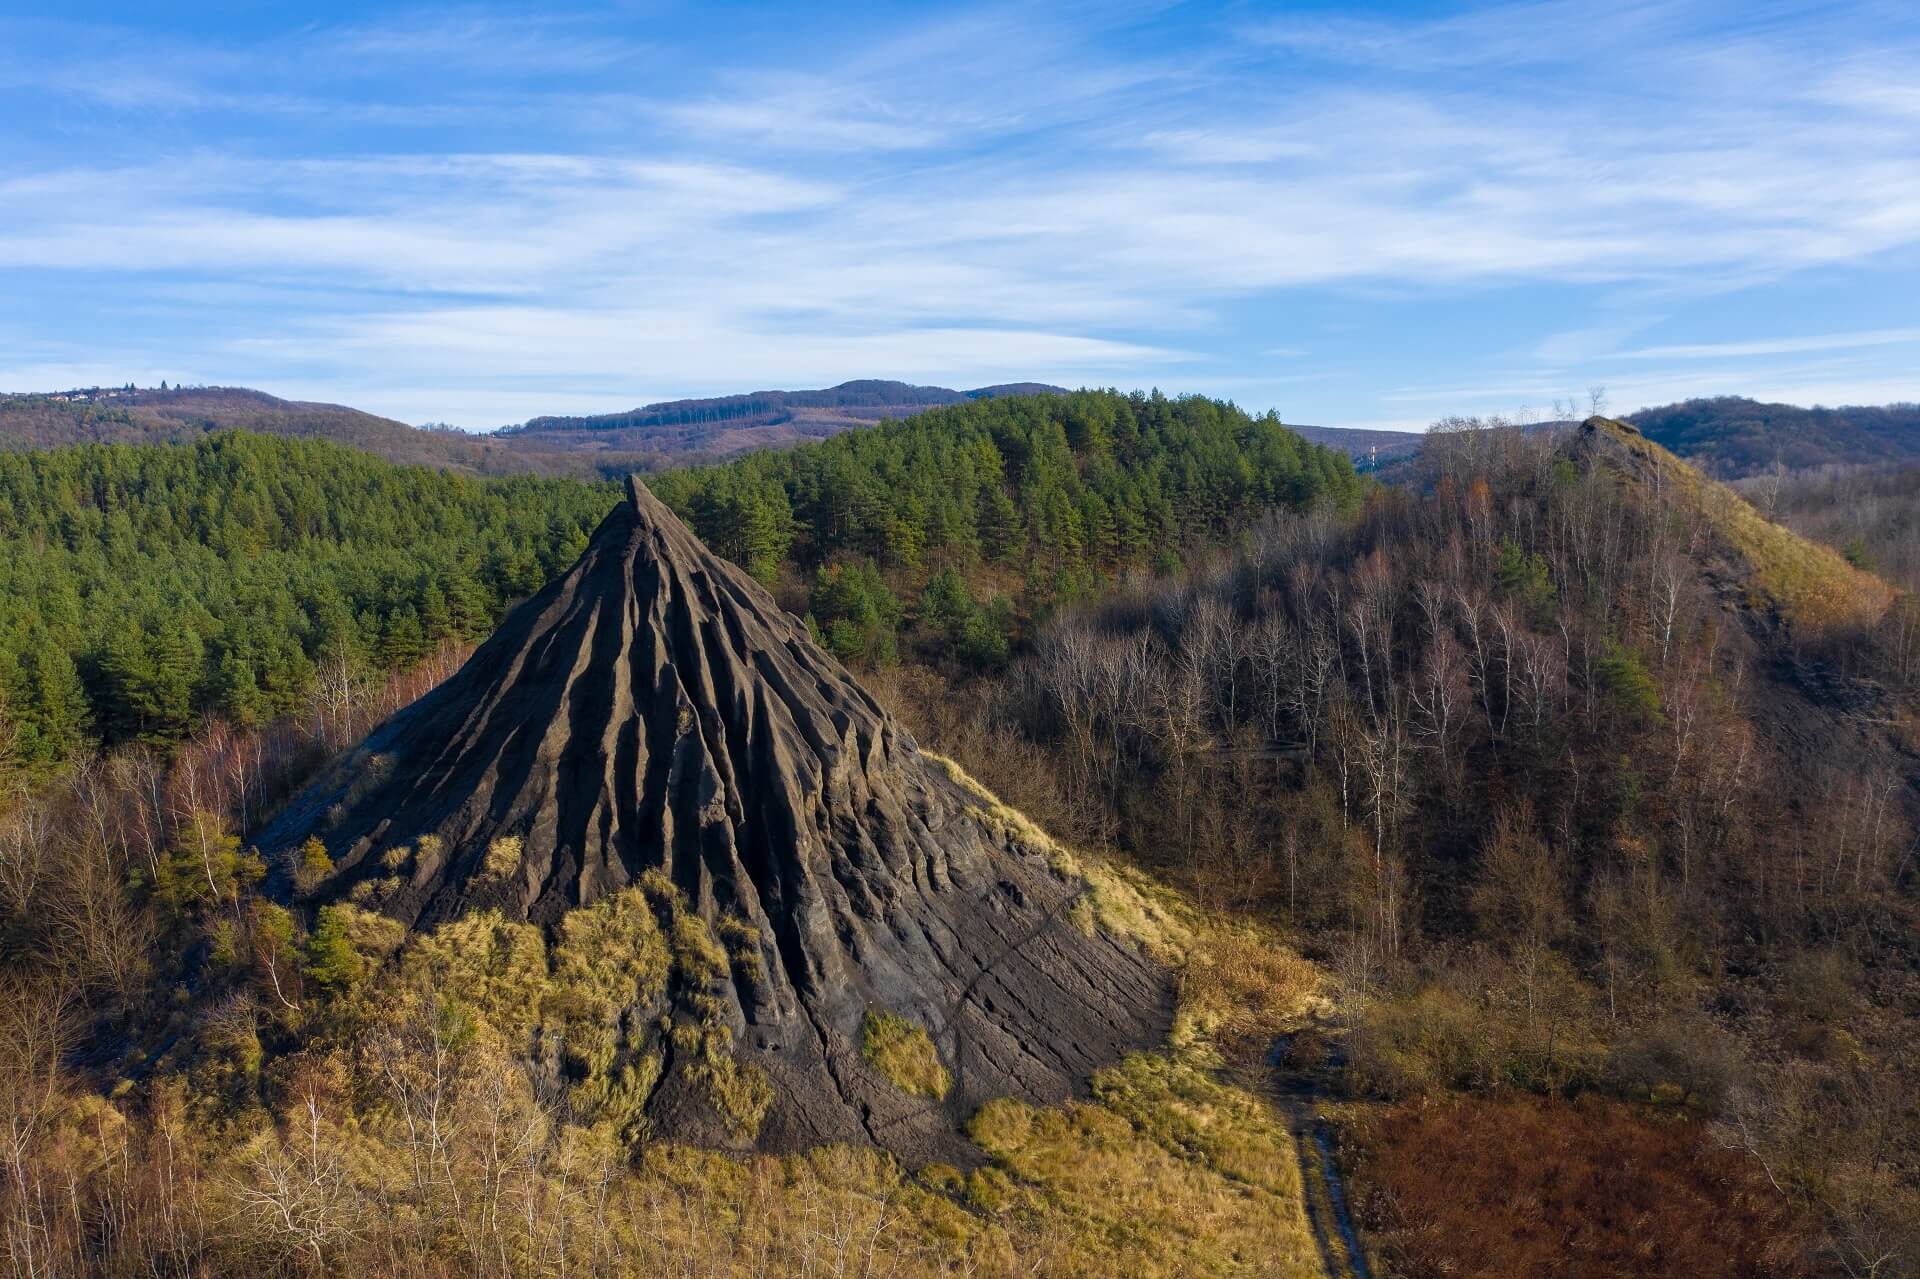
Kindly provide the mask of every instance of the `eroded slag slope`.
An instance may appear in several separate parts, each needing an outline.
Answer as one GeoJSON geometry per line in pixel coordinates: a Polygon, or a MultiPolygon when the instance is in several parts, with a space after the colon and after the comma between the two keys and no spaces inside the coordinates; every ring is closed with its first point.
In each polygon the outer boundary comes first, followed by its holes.
{"type": "Polygon", "coordinates": [[[872,1141],[911,1157],[953,1157],[959,1119],[991,1096],[1057,1101],[1128,1050],[1163,1042],[1171,1003],[1168,975],[1132,941],[1086,923],[1080,878],[958,786],[755,581],[711,553],[636,480],[604,523],[575,567],[514,613],[456,676],[389,721],[278,816],[259,844],[283,868],[309,836],[322,840],[336,865],[314,902],[353,900],[420,931],[487,911],[554,932],[573,911],[617,897],[650,900],[658,927],[725,938],[712,964],[676,964],[669,981],[637,983],[619,1021],[617,1062],[597,1050],[598,1069],[645,1081],[641,1104],[652,1132],[682,1140],[786,1150],[836,1140],[872,1141]],[[952,1083],[943,1098],[912,1094],[890,1083],[860,1052],[861,1023],[875,1008],[926,1027],[952,1083]],[[759,1095],[746,1117],[715,1092],[711,1057],[728,1049],[759,1095]]]}

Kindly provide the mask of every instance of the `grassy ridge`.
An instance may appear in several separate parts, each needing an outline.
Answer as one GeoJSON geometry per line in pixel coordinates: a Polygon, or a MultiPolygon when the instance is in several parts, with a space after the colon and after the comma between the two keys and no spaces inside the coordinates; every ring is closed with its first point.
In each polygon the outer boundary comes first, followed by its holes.
{"type": "Polygon", "coordinates": [[[1596,429],[1651,471],[1656,484],[1677,493],[1752,569],[1755,588],[1789,623],[1812,628],[1871,625],[1884,614],[1896,594],[1883,580],[1857,569],[1834,549],[1801,536],[1762,516],[1749,502],[1729,488],[1710,479],[1625,423],[1596,421],[1596,429]]]}

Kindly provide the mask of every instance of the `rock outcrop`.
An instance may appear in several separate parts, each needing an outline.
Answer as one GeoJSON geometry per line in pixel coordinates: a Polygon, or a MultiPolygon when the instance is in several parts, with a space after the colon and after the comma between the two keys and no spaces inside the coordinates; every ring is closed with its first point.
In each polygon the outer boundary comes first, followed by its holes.
{"type": "Polygon", "coordinates": [[[629,1024],[660,1027],[650,1051],[667,1060],[644,1106],[654,1131],[675,1139],[786,1150],[829,1141],[872,1141],[909,1157],[955,1157],[958,1121],[994,1095],[1057,1101],[1127,1050],[1163,1041],[1171,1006],[1167,974],[1132,943],[1074,923],[1069,910],[1086,887],[1039,843],[958,785],[755,581],[714,555],[637,480],[603,524],[576,566],[511,615],[456,676],[391,719],[277,817],[259,843],[282,869],[309,835],[324,841],[336,865],[320,900],[347,897],[362,880],[378,880],[378,910],[423,930],[484,908],[552,929],[571,911],[664,874],[685,909],[743,946],[720,979],[699,991],[669,988],[656,1007],[634,1007],[629,1024]],[[725,1020],[738,1061],[771,1083],[771,1101],[755,1133],[728,1126],[673,1067],[672,1022],[697,998],[703,1016],[725,1020]],[[952,1082],[940,1100],[893,1085],[860,1051],[861,1025],[875,1011],[924,1026],[952,1082]]]}

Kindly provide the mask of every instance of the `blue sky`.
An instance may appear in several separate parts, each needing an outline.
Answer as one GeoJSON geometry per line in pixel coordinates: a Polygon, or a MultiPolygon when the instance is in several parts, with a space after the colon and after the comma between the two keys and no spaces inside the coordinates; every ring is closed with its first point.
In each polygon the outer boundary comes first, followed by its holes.
{"type": "Polygon", "coordinates": [[[1715,392],[1824,403],[1920,399],[1920,5],[1681,3],[1321,6],[1115,3],[967,7],[672,4],[540,9],[267,4],[100,5],[0,7],[0,390],[159,380],[236,384],[481,429],[544,413],[612,410],[655,399],[878,376],[962,386],[1017,379],[1207,392],[1299,422],[1416,428],[1444,413],[1549,411],[1604,384],[1613,410],[1715,392]]]}

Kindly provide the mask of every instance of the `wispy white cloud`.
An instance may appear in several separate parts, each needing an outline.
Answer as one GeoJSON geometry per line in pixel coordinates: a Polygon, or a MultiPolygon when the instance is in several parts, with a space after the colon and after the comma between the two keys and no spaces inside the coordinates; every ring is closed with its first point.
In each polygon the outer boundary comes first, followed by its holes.
{"type": "MultiPolygon", "coordinates": [[[[93,47],[128,74],[109,88],[34,55],[48,28],[12,25],[13,53],[0,51],[0,108],[47,91],[106,113],[118,153],[159,112],[206,121],[188,146],[161,132],[151,160],[114,164],[76,146],[0,177],[0,279],[66,279],[51,303],[191,308],[217,293],[248,309],[222,330],[216,309],[191,309],[196,359],[316,381],[327,376],[480,402],[487,386],[517,397],[525,381],[644,399],[673,377],[761,385],[888,369],[922,378],[1074,373],[1129,382],[1198,369],[1190,354],[1223,342],[1260,354],[1226,375],[1227,386],[1274,385],[1256,359],[1328,344],[1303,326],[1268,320],[1287,346],[1235,329],[1257,303],[1269,318],[1302,293],[1473,301],[1517,282],[1662,297],[1662,306],[1571,316],[1531,341],[1499,340],[1466,390],[1521,389],[1624,357],[1725,371],[1739,358],[1894,345],[1908,329],[1767,342],[1681,341],[1621,352],[1667,301],[1920,250],[1920,116],[1902,72],[1920,64],[1869,10],[1842,24],[1785,3],[1631,3],[1596,21],[1590,5],[1554,0],[1471,9],[1436,22],[1280,17],[1247,27],[1199,22],[1166,48],[1152,7],[1034,12],[994,6],[791,52],[705,47],[699,75],[673,77],[685,35],[590,15],[469,8],[408,11],[372,24],[317,23],[255,42],[100,34],[93,47]],[[1754,84],[1809,87],[1757,95],[1754,84]]],[[[1427,379],[1395,394],[1465,395],[1427,379]]]]}
{"type": "Polygon", "coordinates": [[[968,126],[964,120],[893,105],[886,99],[822,76],[790,75],[744,77],[731,94],[663,106],[664,117],[678,126],[703,136],[742,138],[761,145],[848,152],[883,152],[934,147],[968,126]]]}
{"type": "Polygon", "coordinates": [[[469,75],[599,75],[638,63],[656,52],[650,42],[611,32],[585,16],[529,6],[513,9],[464,8],[398,11],[370,23],[313,24],[288,40],[289,51],[305,64],[319,58],[332,71],[348,70],[362,75],[385,75],[394,67],[413,68],[428,62],[469,75]]]}
{"type": "Polygon", "coordinates": [[[1578,366],[1611,356],[1618,351],[1622,341],[1653,323],[1654,316],[1641,316],[1608,323],[1560,331],[1545,335],[1535,343],[1532,352],[1534,358],[1544,364],[1559,366],[1578,366]]]}
{"type": "Polygon", "coordinates": [[[1299,160],[1314,156],[1322,148],[1304,137],[1290,136],[1280,130],[1157,129],[1146,134],[1140,142],[1143,147],[1171,163],[1211,166],[1264,165],[1281,160],[1299,160]]]}
{"type": "Polygon", "coordinates": [[[1581,35],[1578,57],[1599,60],[1607,49],[1643,50],[1650,44],[1679,41],[1697,25],[1700,6],[1648,0],[1610,4],[1603,21],[1584,0],[1548,0],[1544,3],[1511,3],[1491,5],[1428,21],[1399,21],[1320,14],[1292,14],[1248,25],[1244,35],[1253,41],[1305,57],[1411,73],[1470,70],[1478,73],[1561,65],[1570,58],[1565,40],[1574,33],[1581,35]]]}
{"type": "Polygon", "coordinates": [[[1434,418],[1448,414],[1514,414],[1529,407],[1538,415],[1557,401],[1584,415],[1590,392],[1596,387],[1604,392],[1608,413],[1622,414],[1687,398],[1737,394],[1765,401],[1826,405],[1912,401],[1920,391],[1920,381],[1904,373],[1856,358],[1840,357],[1775,362],[1758,366],[1707,359],[1662,370],[1610,368],[1586,379],[1528,369],[1511,369],[1488,378],[1400,387],[1383,394],[1382,401],[1389,406],[1419,406],[1434,418]]]}
{"type": "Polygon", "coordinates": [[[277,337],[240,340],[232,356],[257,366],[285,368],[290,375],[317,358],[369,392],[370,399],[415,419],[438,412],[470,425],[496,425],[535,413],[612,411],[645,399],[757,389],[769,385],[808,385],[877,376],[971,386],[1039,377],[1074,384],[1129,380],[1142,369],[1174,370],[1191,358],[1178,351],[1035,330],[968,328],[879,329],[816,334],[758,327],[748,317],[639,309],[484,308],[343,317],[277,337]],[[739,359],[742,350],[757,352],[749,363],[739,359]]]}
{"type": "Polygon", "coordinates": [[[1920,343],[1920,326],[1859,332],[1757,340],[1682,344],[1648,347],[1621,353],[1627,358],[1664,360],[1739,357],[1754,357],[1920,343]]]}

